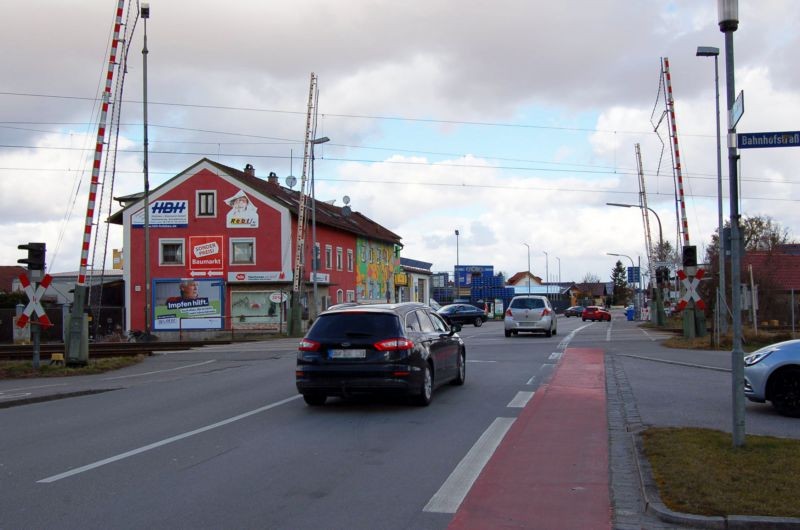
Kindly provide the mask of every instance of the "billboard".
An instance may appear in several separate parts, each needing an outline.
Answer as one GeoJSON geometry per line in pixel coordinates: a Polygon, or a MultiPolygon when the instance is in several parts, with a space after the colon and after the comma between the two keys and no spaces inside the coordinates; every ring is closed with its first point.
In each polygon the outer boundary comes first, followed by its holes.
{"type": "Polygon", "coordinates": [[[224,251],[223,236],[189,236],[189,243],[190,250],[189,255],[189,266],[193,276],[197,276],[196,272],[200,272],[200,275],[215,276],[222,276],[224,267],[224,251]]]}
{"type": "Polygon", "coordinates": [[[181,278],[175,279],[155,280],[153,287],[153,329],[159,331],[187,329],[223,329],[223,281],[219,279],[205,279],[181,278]]]}
{"type": "MultiPolygon", "coordinates": [[[[167,228],[188,227],[188,200],[161,200],[151,202],[148,222],[149,228],[167,228]]],[[[132,214],[132,227],[141,229],[144,225],[144,208],[132,214]]]]}

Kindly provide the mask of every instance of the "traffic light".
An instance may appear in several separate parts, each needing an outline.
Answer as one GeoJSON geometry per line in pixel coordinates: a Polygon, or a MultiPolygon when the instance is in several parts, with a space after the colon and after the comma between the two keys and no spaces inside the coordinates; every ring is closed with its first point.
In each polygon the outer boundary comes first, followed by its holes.
{"type": "Polygon", "coordinates": [[[697,266],[697,250],[696,246],[692,245],[687,245],[683,247],[683,268],[697,266]]]}
{"type": "Polygon", "coordinates": [[[29,271],[30,270],[44,270],[45,266],[46,244],[41,242],[30,242],[25,245],[18,245],[18,249],[23,250],[28,250],[28,258],[18,259],[18,263],[26,264],[29,271]]]}

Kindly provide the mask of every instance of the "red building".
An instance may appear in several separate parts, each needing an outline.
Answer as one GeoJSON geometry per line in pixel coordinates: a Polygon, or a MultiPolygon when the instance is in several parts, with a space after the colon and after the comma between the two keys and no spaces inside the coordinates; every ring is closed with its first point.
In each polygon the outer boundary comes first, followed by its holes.
{"type": "MultiPolygon", "coordinates": [[[[160,335],[189,330],[211,331],[237,329],[285,331],[288,317],[288,302],[293,286],[299,192],[281,186],[273,172],[266,180],[256,177],[254,168],[248,164],[243,171],[203,159],[149,193],[149,225],[152,332],[160,335]]],[[[335,303],[394,299],[395,288],[394,279],[399,267],[400,237],[359,213],[317,200],[315,207],[317,245],[320,257],[317,273],[317,305],[323,309],[335,303]]],[[[127,329],[145,329],[145,242],[143,193],[118,199],[124,207],[112,217],[111,222],[123,225],[127,329]]],[[[301,301],[306,316],[314,317],[311,254],[312,238],[311,213],[308,209],[305,250],[302,262],[301,301]]]]}

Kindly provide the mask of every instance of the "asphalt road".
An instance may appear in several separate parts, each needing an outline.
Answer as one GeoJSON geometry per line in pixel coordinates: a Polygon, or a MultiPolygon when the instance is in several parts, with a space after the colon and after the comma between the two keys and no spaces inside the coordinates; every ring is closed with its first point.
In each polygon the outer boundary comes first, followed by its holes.
{"type": "MultiPolygon", "coordinates": [[[[514,418],[539,386],[547,383],[565,347],[603,348],[624,371],[643,425],[693,425],[731,430],[729,354],[664,349],[658,343],[659,336],[618,318],[610,324],[559,318],[559,334],[550,338],[527,335],[505,338],[499,321],[461,330],[467,345],[467,383],[462,387],[439,388],[430,407],[420,408],[392,399],[329,400],[324,407],[307,407],[295,392],[293,376],[296,338],[212,347],[155,356],[134,367],[100,376],[30,381],[0,381],[0,403],[16,396],[38,397],[57,392],[108,391],[0,409],[0,528],[328,528],[445,529],[454,515],[431,503],[465,458],[499,418],[514,418]]],[[[798,437],[797,421],[776,415],[768,405],[747,404],[747,432],[798,437]]]]}

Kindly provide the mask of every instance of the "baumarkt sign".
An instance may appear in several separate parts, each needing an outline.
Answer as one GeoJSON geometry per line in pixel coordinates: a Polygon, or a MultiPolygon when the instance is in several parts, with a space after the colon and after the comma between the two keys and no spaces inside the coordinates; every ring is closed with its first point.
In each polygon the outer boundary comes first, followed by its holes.
{"type": "Polygon", "coordinates": [[[786,147],[800,147],[800,131],[791,131],[789,132],[771,132],[749,133],[743,133],[737,134],[737,145],[738,149],[755,148],[786,147]]]}

